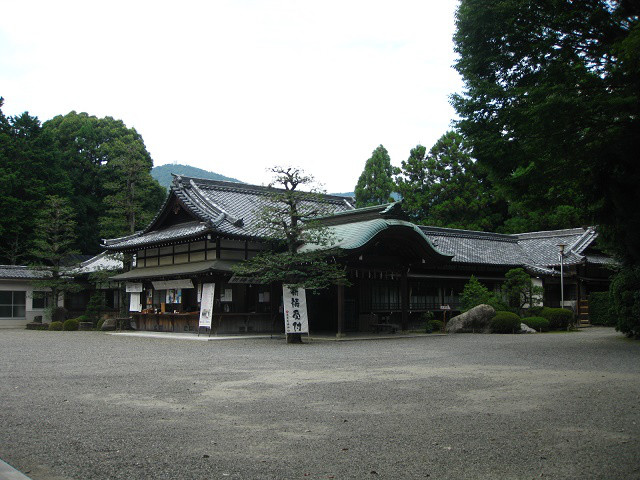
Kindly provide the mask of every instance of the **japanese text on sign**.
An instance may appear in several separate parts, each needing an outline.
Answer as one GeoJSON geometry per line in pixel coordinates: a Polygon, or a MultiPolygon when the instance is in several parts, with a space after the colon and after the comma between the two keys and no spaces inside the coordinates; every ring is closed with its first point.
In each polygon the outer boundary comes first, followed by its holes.
{"type": "Polygon", "coordinates": [[[309,331],[306,301],[306,291],[302,288],[291,287],[287,285],[283,285],[283,300],[285,329],[285,333],[308,333],[309,331]]]}

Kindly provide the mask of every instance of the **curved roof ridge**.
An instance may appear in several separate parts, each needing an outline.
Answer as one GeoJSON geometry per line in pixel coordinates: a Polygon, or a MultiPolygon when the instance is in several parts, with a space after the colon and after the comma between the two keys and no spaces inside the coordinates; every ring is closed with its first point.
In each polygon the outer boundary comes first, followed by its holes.
{"type": "Polygon", "coordinates": [[[585,232],[585,228],[581,227],[564,229],[555,230],[539,231],[514,234],[516,236],[520,239],[541,238],[547,238],[559,236],[574,235],[582,234],[585,232]]]}
{"type": "MultiPolygon", "coordinates": [[[[189,177],[172,174],[174,177],[178,177],[182,180],[187,181],[192,181],[197,184],[201,184],[208,186],[217,187],[218,190],[229,190],[241,192],[249,191],[258,194],[267,195],[287,190],[279,188],[261,185],[255,185],[244,183],[233,182],[218,180],[206,179],[195,177],[189,177]]],[[[342,196],[323,193],[318,193],[322,200],[328,203],[345,203],[351,205],[348,198],[342,196]]],[[[295,191],[302,195],[309,194],[314,195],[317,193],[300,190],[295,191]]]]}
{"type": "Polygon", "coordinates": [[[470,230],[458,229],[454,228],[420,225],[418,226],[423,232],[447,236],[469,238],[486,238],[501,241],[508,241],[516,244],[518,239],[515,234],[508,234],[489,232],[470,230]]]}
{"type": "Polygon", "coordinates": [[[221,223],[224,219],[228,219],[234,226],[242,226],[243,222],[242,219],[238,219],[230,214],[225,210],[215,203],[203,193],[192,179],[190,179],[189,184],[191,192],[197,201],[198,202],[195,206],[207,214],[218,217],[210,222],[215,225],[221,223]]]}
{"type": "Polygon", "coordinates": [[[588,247],[597,236],[597,233],[593,227],[588,227],[582,236],[581,236],[572,244],[568,248],[569,251],[572,251],[577,254],[581,255],[584,250],[588,247]]]}
{"type": "Polygon", "coordinates": [[[140,230],[140,231],[135,232],[132,234],[120,237],[108,239],[102,239],[103,241],[103,245],[106,246],[115,244],[135,238],[139,237],[141,235],[146,232],[144,230],[140,230]]]}

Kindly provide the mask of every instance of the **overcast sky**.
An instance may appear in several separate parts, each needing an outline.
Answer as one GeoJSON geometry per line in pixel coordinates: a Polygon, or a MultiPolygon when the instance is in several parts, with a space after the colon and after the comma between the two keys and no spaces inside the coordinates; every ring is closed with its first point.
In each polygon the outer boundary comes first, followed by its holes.
{"type": "Polygon", "coordinates": [[[380,143],[387,147],[394,165],[399,165],[418,142],[429,147],[449,128],[454,114],[447,97],[462,88],[462,82],[452,67],[455,0],[319,1],[272,0],[198,1],[16,1],[0,0],[0,96],[5,97],[4,113],[11,116],[26,111],[43,121],[72,110],[121,119],[142,135],[156,165],[176,162],[191,165],[257,184],[268,183],[267,167],[275,164],[300,166],[317,178],[329,192],[352,191],[367,159],[380,143]]]}

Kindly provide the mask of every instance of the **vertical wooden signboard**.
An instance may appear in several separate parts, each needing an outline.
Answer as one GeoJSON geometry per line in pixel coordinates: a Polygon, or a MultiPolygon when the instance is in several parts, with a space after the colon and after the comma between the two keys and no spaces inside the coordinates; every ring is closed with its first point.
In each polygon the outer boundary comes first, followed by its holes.
{"type": "Polygon", "coordinates": [[[298,333],[309,333],[309,329],[307,311],[305,289],[283,285],[283,301],[285,328],[285,333],[289,334],[298,333]]]}
{"type": "Polygon", "coordinates": [[[211,334],[215,288],[215,283],[206,283],[202,285],[201,302],[198,330],[198,336],[200,333],[200,328],[209,328],[209,334],[211,334]]]}

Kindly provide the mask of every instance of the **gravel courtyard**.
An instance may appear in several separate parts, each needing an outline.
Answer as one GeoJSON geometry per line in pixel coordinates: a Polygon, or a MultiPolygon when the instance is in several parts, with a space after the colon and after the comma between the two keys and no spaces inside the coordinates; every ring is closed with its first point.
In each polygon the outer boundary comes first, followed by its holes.
{"type": "Polygon", "coordinates": [[[123,337],[94,332],[0,331],[0,458],[35,480],[134,479],[344,479],[425,479],[528,479],[541,478],[584,479],[640,479],[640,342],[628,340],[611,329],[594,328],[575,333],[520,335],[457,335],[351,342],[319,341],[305,345],[288,345],[281,339],[248,339],[208,342],[123,337]]]}

